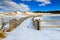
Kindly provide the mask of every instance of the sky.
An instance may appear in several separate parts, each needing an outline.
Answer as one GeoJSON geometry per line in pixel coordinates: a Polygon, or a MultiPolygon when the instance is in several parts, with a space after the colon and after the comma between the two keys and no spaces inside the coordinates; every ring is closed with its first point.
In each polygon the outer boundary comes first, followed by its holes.
{"type": "Polygon", "coordinates": [[[60,0],[0,0],[0,11],[10,12],[13,11],[27,11],[25,12],[30,11],[49,11],[56,10],[60,10],[60,0]]]}

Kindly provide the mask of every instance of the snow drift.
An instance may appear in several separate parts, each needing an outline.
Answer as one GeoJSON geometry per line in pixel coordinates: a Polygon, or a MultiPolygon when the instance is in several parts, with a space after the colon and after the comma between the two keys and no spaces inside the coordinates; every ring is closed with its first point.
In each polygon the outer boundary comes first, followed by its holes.
{"type": "Polygon", "coordinates": [[[24,21],[24,22],[11,32],[8,32],[5,39],[3,40],[60,40],[60,31],[56,31],[56,29],[52,30],[47,30],[49,29],[42,30],[44,29],[37,31],[39,30],[34,30],[34,28],[32,24],[32,18],[28,18],[28,19],[24,21]]]}

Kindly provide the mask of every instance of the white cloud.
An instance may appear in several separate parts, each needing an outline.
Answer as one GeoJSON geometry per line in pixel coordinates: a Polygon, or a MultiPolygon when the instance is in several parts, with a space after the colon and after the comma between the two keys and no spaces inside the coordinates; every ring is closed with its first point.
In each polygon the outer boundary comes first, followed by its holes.
{"type": "Polygon", "coordinates": [[[45,6],[47,4],[43,3],[41,4],[38,5],[40,6],[45,6]]]}
{"type": "Polygon", "coordinates": [[[36,0],[36,2],[42,2],[42,3],[38,5],[40,6],[44,6],[48,4],[51,4],[50,0],[36,0]]]}
{"type": "MultiPolygon", "coordinates": [[[[0,0],[0,8],[4,10],[5,11],[29,11],[30,10],[28,5],[22,3],[16,4],[18,3],[11,1],[13,0],[0,0]]],[[[48,4],[51,4],[50,0],[32,0],[38,2],[42,2],[42,3],[38,5],[40,6],[44,6],[48,4]]],[[[24,1],[33,1],[31,0],[21,0],[24,1]]]]}
{"type": "Polygon", "coordinates": [[[51,4],[50,0],[20,0],[23,1],[33,1],[38,2],[42,2],[42,3],[38,5],[40,6],[44,6],[48,4],[51,4]]]}
{"type": "Polygon", "coordinates": [[[9,10],[10,11],[29,11],[30,10],[28,6],[29,5],[22,4],[24,3],[17,4],[17,3],[10,0],[0,0],[0,7],[1,5],[0,9],[1,8],[7,11],[9,10]]]}
{"type": "Polygon", "coordinates": [[[20,8],[21,6],[22,11],[29,11],[30,10],[28,6],[29,5],[26,5],[22,3],[20,3],[20,8]]]}
{"type": "Polygon", "coordinates": [[[20,0],[23,1],[33,1],[31,0],[20,0]]]}

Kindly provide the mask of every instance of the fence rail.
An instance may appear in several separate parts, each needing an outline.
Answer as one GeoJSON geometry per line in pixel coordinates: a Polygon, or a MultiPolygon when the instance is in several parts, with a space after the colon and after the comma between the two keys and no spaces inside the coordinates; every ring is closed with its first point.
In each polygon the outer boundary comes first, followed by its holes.
{"type": "Polygon", "coordinates": [[[41,22],[60,22],[60,20],[38,20],[41,22]]]}
{"type": "Polygon", "coordinates": [[[60,25],[55,24],[57,25],[53,24],[55,25],[51,24],[49,26],[49,24],[41,26],[41,22],[46,22],[44,23],[48,22],[46,23],[58,22],[56,23],[60,22],[60,20],[39,20],[41,19],[37,20],[37,18],[34,22],[34,26],[38,29],[36,30],[43,28],[60,28],[60,25]]]}
{"type": "MultiPolygon", "coordinates": [[[[59,25],[55,24],[57,25],[53,24],[55,25],[51,24],[48,26],[41,26],[44,28],[60,28],[60,25],[59,25]]],[[[55,22],[59,23],[60,21],[60,20],[39,20],[39,22],[46,22],[50,23],[55,22]]]]}

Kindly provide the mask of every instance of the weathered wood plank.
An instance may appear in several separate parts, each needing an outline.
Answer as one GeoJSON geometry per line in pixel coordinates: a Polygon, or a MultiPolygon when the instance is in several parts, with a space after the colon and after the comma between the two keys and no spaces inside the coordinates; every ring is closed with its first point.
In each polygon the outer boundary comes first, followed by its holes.
{"type": "Polygon", "coordinates": [[[60,20],[38,20],[41,22],[60,22],[60,20]]]}
{"type": "Polygon", "coordinates": [[[60,28],[60,26],[39,26],[42,28],[60,28]]]}

